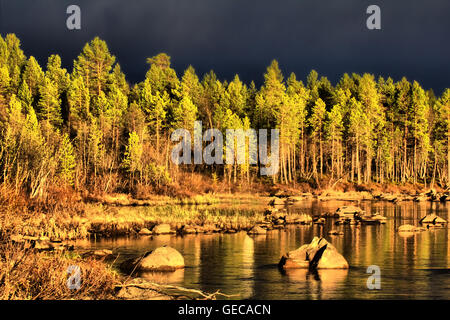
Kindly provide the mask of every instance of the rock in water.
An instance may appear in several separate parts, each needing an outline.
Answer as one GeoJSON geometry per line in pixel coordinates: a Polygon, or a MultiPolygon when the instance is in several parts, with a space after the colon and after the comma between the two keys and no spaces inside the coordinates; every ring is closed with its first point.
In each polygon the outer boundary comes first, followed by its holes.
{"type": "Polygon", "coordinates": [[[103,249],[101,250],[95,250],[93,253],[94,256],[101,257],[105,257],[113,254],[112,250],[107,249],[103,249]]]}
{"type": "Polygon", "coordinates": [[[339,253],[333,245],[323,238],[314,237],[310,244],[307,244],[302,246],[296,250],[289,252],[282,257],[280,261],[279,266],[284,269],[338,269],[348,269],[349,267],[347,260],[339,253]]]}
{"type": "Polygon", "coordinates": [[[364,211],[361,208],[353,206],[344,206],[339,208],[338,208],[335,213],[335,216],[339,217],[348,216],[352,217],[361,215],[364,211]]]}
{"type": "Polygon", "coordinates": [[[142,228],[139,232],[138,234],[141,235],[145,235],[143,236],[147,235],[151,235],[152,233],[151,231],[146,228],[142,228]]]}
{"type": "Polygon", "coordinates": [[[340,254],[334,246],[323,238],[314,237],[311,243],[300,247],[299,249],[289,252],[282,257],[279,263],[279,267],[286,269],[304,268],[315,269],[348,269],[349,267],[348,263],[344,257],[340,254]]]}
{"type": "Polygon", "coordinates": [[[160,225],[156,225],[152,230],[153,234],[159,235],[160,234],[170,234],[171,232],[171,228],[169,224],[158,224],[160,225]]]}
{"type": "Polygon", "coordinates": [[[414,232],[418,232],[425,231],[426,229],[421,227],[417,227],[409,224],[404,224],[406,225],[403,225],[398,228],[398,232],[403,233],[414,232]]]}
{"type": "Polygon", "coordinates": [[[130,300],[169,300],[173,299],[173,298],[157,290],[159,288],[152,288],[150,283],[144,279],[140,278],[136,278],[127,282],[125,287],[124,285],[116,294],[117,299],[130,300]]]}
{"type": "Polygon", "coordinates": [[[421,224],[438,225],[446,224],[447,222],[446,220],[440,217],[435,214],[429,214],[424,217],[419,221],[421,224]]]}
{"type": "Polygon", "coordinates": [[[267,233],[267,230],[259,226],[256,226],[254,227],[250,230],[248,232],[249,235],[262,235],[267,233]]]}
{"type": "Polygon", "coordinates": [[[330,230],[328,233],[328,235],[344,235],[344,232],[343,231],[335,230],[330,230]]]}
{"type": "Polygon", "coordinates": [[[175,249],[170,247],[165,246],[156,249],[146,254],[139,262],[137,268],[140,271],[175,271],[173,270],[184,268],[185,265],[183,256],[175,249]]]}
{"type": "Polygon", "coordinates": [[[279,198],[276,197],[272,199],[269,202],[269,206],[273,206],[271,207],[278,206],[284,206],[285,202],[285,201],[279,198]]]}

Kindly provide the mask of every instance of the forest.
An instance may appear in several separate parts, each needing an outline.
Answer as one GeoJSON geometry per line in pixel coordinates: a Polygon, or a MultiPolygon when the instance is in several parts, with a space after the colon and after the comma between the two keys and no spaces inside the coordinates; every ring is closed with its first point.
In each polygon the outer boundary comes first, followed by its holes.
{"type": "Polygon", "coordinates": [[[181,176],[201,175],[217,182],[247,186],[253,183],[291,185],[306,182],[319,187],[322,180],[352,182],[356,184],[422,184],[426,186],[438,185],[444,188],[450,184],[450,88],[438,96],[415,81],[403,78],[398,81],[369,74],[344,74],[335,85],[312,69],[303,83],[293,72],[285,79],[275,59],[266,69],[262,86],[258,88],[253,81],[247,85],[236,75],[232,81],[220,81],[213,70],[200,77],[191,65],[179,76],[171,66],[171,58],[164,52],[147,59],[149,67],[144,80],[135,84],[129,84],[116,58],[103,40],[96,38],[86,44],[74,62],[72,70],[63,69],[60,55],[50,55],[45,68],[32,56],[26,57],[20,46],[20,40],[12,33],[0,39],[0,181],[2,190],[44,201],[55,188],[78,191],[107,193],[122,192],[135,193],[137,189],[159,193],[177,185],[181,176]],[[280,134],[280,169],[276,176],[260,177],[258,167],[249,163],[212,165],[202,164],[178,166],[170,161],[170,153],[174,143],[169,137],[176,128],[192,129],[196,120],[202,121],[204,129],[213,128],[223,131],[227,129],[278,129],[280,134]]]}

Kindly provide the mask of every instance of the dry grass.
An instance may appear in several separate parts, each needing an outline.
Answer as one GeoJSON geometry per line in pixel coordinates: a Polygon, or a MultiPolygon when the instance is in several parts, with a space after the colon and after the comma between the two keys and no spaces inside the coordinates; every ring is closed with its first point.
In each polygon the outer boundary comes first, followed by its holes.
{"type": "MultiPolygon", "coordinates": [[[[220,228],[233,226],[242,229],[249,228],[264,218],[262,212],[246,211],[239,209],[233,210],[219,209],[215,207],[209,207],[210,204],[217,204],[218,199],[205,196],[198,196],[182,201],[182,206],[177,204],[139,207],[121,206],[110,206],[98,204],[83,204],[83,210],[72,211],[66,210],[45,214],[37,212],[8,210],[0,207],[0,235],[6,240],[12,235],[18,234],[39,237],[47,237],[51,239],[67,240],[84,239],[96,234],[102,236],[116,236],[134,234],[144,227],[151,228],[158,223],[169,223],[174,229],[183,225],[213,225],[220,228]]],[[[225,201],[223,197],[220,201],[225,201]]]]}
{"type": "Polygon", "coordinates": [[[8,243],[0,245],[0,300],[33,300],[92,299],[110,299],[114,297],[114,287],[118,282],[119,277],[104,262],[91,259],[83,260],[77,256],[72,256],[67,253],[39,253],[21,246],[8,243]],[[77,266],[81,269],[80,285],[79,289],[68,289],[67,280],[71,276],[68,272],[69,266],[77,266]]]}

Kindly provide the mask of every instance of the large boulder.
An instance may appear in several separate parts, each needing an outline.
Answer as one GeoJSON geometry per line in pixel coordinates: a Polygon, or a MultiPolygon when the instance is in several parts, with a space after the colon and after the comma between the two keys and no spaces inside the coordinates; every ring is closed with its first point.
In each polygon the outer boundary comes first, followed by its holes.
{"type": "Polygon", "coordinates": [[[447,223],[447,221],[433,213],[433,214],[426,215],[426,216],[422,218],[419,222],[422,224],[429,225],[442,225],[447,223]]]}
{"type": "Polygon", "coordinates": [[[299,248],[284,255],[279,262],[279,267],[285,269],[307,268],[310,269],[348,269],[349,267],[348,263],[345,258],[341,255],[333,245],[323,238],[314,237],[311,243],[304,245],[299,248]]]}
{"type": "Polygon", "coordinates": [[[164,234],[168,234],[172,233],[171,227],[170,224],[158,224],[152,229],[152,233],[156,235],[164,234]]]}
{"type": "Polygon", "coordinates": [[[138,269],[141,271],[175,271],[173,270],[184,268],[185,265],[183,256],[175,249],[170,247],[165,246],[156,249],[146,254],[138,264],[138,269]]]}
{"type": "Polygon", "coordinates": [[[167,246],[163,246],[156,249],[152,251],[146,253],[143,258],[130,259],[123,262],[120,266],[122,270],[128,273],[135,271],[139,272],[143,272],[174,271],[185,267],[184,259],[182,255],[175,249],[167,246]]]}

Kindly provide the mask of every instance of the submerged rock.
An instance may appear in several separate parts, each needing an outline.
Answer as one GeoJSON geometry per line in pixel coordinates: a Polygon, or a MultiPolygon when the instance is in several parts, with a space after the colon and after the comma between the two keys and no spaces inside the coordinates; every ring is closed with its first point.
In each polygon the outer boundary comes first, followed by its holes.
{"type": "Polygon", "coordinates": [[[96,259],[105,258],[111,258],[113,254],[113,251],[108,249],[97,249],[99,250],[95,250],[86,252],[83,254],[82,255],[83,258],[92,258],[96,259]]]}
{"type": "Polygon", "coordinates": [[[364,224],[385,224],[387,220],[387,218],[379,214],[375,214],[370,216],[365,216],[361,217],[361,223],[364,224]]]}
{"type": "Polygon", "coordinates": [[[325,218],[317,218],[315,219],[314,220],[314,224],[320,225],[324,225],[326,221],[325,218]]]}
{"type": "Polygon", "coordinates": [[[314,237],[311,243],[304,245],[299,248],[284,255],[279,262],[279,267],[285,269],[307,268],[310,269],[348,269],[349,267],[348,263],[345,258],[341,255],[333,245],[323,238],[314,237]]]}
{"type": "Polygon", "coordinates": [[[113,251],[108,249],[102,249],[98,250],[95,250],[93,253],[94,256],[99,257],[104,257],[109,256],[113,254],[113,251]]]}
{"type": "Polygon", "coordinates": [[[135,278],[125,283],[125,285],[118,290],[115,296],[119,299],[128,300],[172,300],[173,298],[166,294],[160,292],[156,287],[152,289],[151,283],[141,278],[135,278]]]}
{"type": "Polygon", "coordinates": [[[402,233],[413,232],[418,232],[425,231],[426,229],[422,227],[418,227],[408,224],[404,225],[403,225],[398,228],[398,232],[402,233]]]}
{"type": "Polygon", "coordinates": [[[334,230],[330,230],[328,233],[328,235],[344,235],[344,232],[342,231],[334,230]]]}

